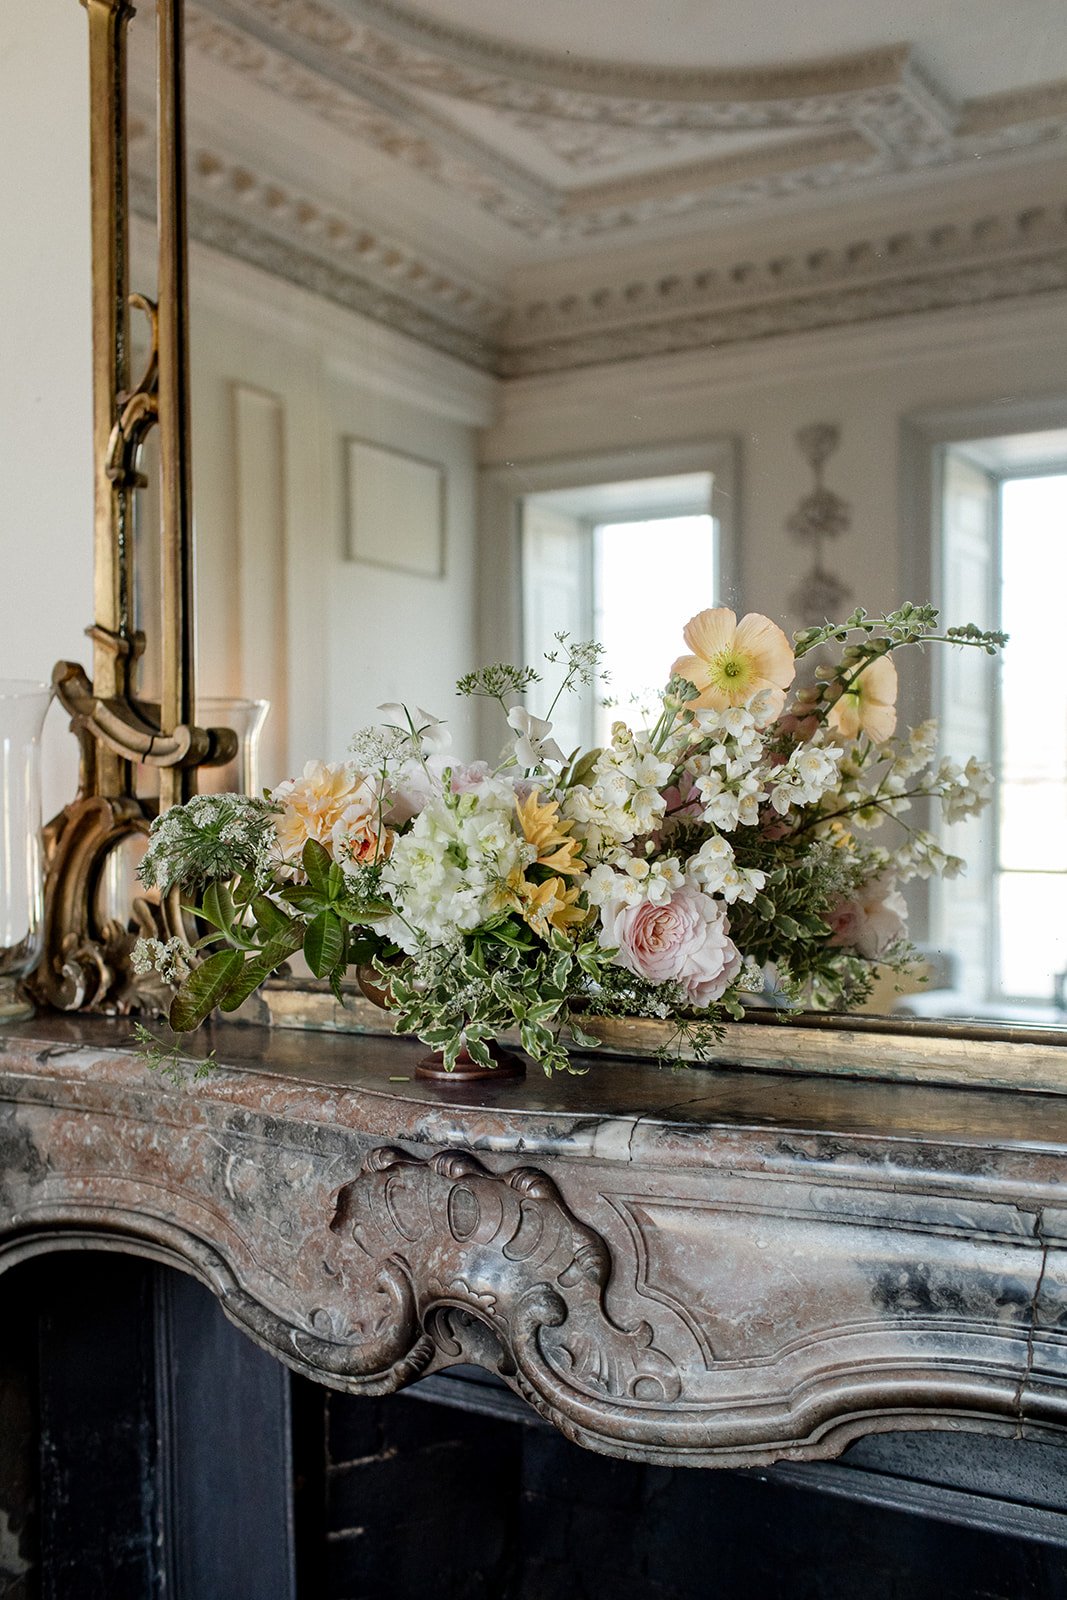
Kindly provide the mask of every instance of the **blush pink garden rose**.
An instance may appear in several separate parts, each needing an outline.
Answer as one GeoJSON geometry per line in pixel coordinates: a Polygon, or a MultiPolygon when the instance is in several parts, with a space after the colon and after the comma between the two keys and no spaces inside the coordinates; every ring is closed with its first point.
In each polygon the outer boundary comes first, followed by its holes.
{"type": "Polygon", "coordinates": [[[689,1005],[703,1009],[718,1000],[741,971],[742,956],[729,937],[729,923],[722,903],[694,887],[684,884],[662,905],[645,901],[635,905],[616,902],[602,908],[601,944],[606,948],[618,947],[617,963],[652,983],[675,982],[681,986],[689,1005]]]}
{"type": "Polygon", "coordinates": [[[896,941],[907,935],[907,905],[892,876],[883,874],[869,881],[853,899],[838,901],[826,917],[832,931],[829,944],[855,949],[861,956],[875,961],[896,941]]]}

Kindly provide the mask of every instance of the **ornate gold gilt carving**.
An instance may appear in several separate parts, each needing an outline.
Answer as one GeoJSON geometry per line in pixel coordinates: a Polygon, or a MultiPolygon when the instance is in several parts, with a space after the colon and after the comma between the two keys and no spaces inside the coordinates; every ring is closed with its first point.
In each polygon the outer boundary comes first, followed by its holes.
{"type": "Polygon", "coordinates": [[[94,431],[94,621],[87,631],[93,644],[92,679],[76,662],[58,662],[52,681],[81,748],[78,796],[46,828],[45,951],[33,983],[41,1000],[64,1009],[127,1009],[152,1000],[137,991],[128,957],[136,931],[178,931],[182,913],[177,901],[157,908],[138,900],[127,920],[101,907],[101,888],[107,863],[131,836],[146,833],[157,804],[137,797],[137,771],[142,765],[159,769],[161,808],[193,795],[197,766],[229,760],[237,749],[233,732],[194,727],[193,588],[188,390],[187,269],[183,95],[182,0],[160,0],[157,11],[159,106],[159,304],[129,293],[128,133],[126,100],[127,28],[134,9],[126,0],[83,0],[89,19],[94,431]],[[161,701],[156,705],[138,698],[138,666],[146,647],[134,613],[134,496],[145,484],[139,461],[146,436],[159,426],[162,492],[161,701]],[[148,316],[151,338],[147,367],[135,385],[130,382],[129,306],[148,316]]]}

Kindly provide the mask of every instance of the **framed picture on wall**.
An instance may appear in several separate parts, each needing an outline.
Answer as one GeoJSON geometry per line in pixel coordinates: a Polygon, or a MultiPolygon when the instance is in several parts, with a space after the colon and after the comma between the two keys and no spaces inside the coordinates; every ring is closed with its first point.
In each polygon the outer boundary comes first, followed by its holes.
{"type": "Polygon", "coordinates": [[[354,439],[345,439],[346,558],[350,560],[433,578],[443,578],[446,570],[445,533],[446,475],[442,465],[373,443],[354,439]]]}

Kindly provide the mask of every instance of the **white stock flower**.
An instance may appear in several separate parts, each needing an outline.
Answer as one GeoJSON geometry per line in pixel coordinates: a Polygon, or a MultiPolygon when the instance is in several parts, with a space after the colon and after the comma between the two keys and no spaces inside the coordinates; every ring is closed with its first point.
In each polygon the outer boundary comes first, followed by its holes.
{"type": "Polygon", "coordinates": [[[988,765],[972,756],[962,772],[955,763],[944,761],[937,775],[943,786],[941,792],[942,810],[946,821],[951,824],[959,822],[977,814],[987,805],[992,793],[992,771],[988,765]]]}
{"type": "Polygon", "coordinates": [[[663,904],[670,900],[674,892],[685,884],[686,879],[676,856],[652,863],[640,856],[623,856],[614,867],[602,863],[593,869],[586,886],[587,899],[592,906],[602,909],[644,903],[663,904]]]}
{"type": "Polygon", "coordinates": [[[382,884],[400,913],[385,930],[409,953],[416,953],[419,945],[414,929],[430,944],[449,945],[458,933],[473,930],[500,908],[502,886],[512,872],[527,866],[532,857],[532,849],[513,827],[514,791],[508,784],[486,784],[478,791],[450,800],[443,796],[431,798],[414,821],[410,831],[397,839],[382,874],[382,884]]]}
{"type": "Polygon", "coordinates": [[[688,873],[709,894],[717,894],[727,875],[734,867],[734,852],[729,843],[719,835],[713,834],[701,846],[699,850],[688,862],[688,873]]]}
{"type": "Polygon", "coordinates": [[[770,801],[778,815],[784,815],[791,807],[817,803],[839,780],[838,764],[843,752],[838,746],[824,747],[814,743],[806,743],[798,746],[792,751],[787,762],[772,772],[773,781],[770,791],[770,801]]]}
{"type": "Polygon", "coordinates": [[[758,777],[750,773],[728,786],[720,772],[713,771],[697,780],[696,788],[703,804],[704,820],[715,827],[729,832],[738,826],[755,826],[759,820],[759,805],[766,797],[758,777]]]}

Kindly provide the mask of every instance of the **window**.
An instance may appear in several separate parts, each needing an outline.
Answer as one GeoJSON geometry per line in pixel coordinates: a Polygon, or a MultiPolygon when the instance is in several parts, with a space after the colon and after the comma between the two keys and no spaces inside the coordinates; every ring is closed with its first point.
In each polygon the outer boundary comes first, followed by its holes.
{"type": "Polygon", "coordinates": [[[606,742],[615,716],[644,720],[641,709],[664,684],[672,662],[684,649],[680,628],[690,611],[680,615],[679,573],[685,574],[684,601],[692,611],[718,602],[719,534],[711,509],[712,475],[706,471],[525,495],[522,505],[524,659],[543,673],[546,680],[529,694],[531,709],[545,715],[555,689],[550,669],[544,669],[543,656],[556,647],[555,635],[564,630],[575,640],[596,638],[605,648],[606,683],[560,703],[553,712],[555,735],[563,749],[606,742]]]}
{"type": "Polygon", "coordinates": [[[1067,591],[1067,472],[1002,480],[999,497],[1001,626],[1012,636],[1000,675],[999,712],[999,772],[995,871],[997,905],[994,982],[1002,997],[1047,1000],[1052,996],[1057,974],[1067,969],[1067,679],[1061,663],[1067,591]]]}
{"type": "Polygon", "coordinates": [[[993,765],[996,779],[995,804],[981,817],[945,831],[947,847],[967,859],[967,876],[933,887],[931,931],[936,945],[951,951],[957,966],[954,983],[977,1011],[1054,1019],[1056,987],[1067,967],[1067,683],[1058,660],[1064,628],[1062,598],[1067,591],[1067,435],[1054,432],[956,443],[941,450],[941,586],[944,619],[1003,628],[1011,638],[1001,663],[969,651],[947,653],[937,692],[944,745],[953,757],[976,752],[993,765]]]}

